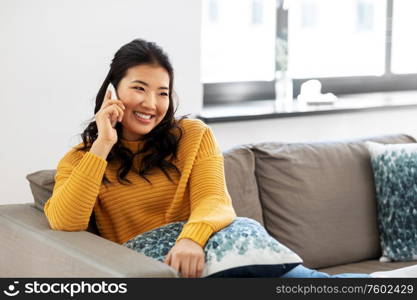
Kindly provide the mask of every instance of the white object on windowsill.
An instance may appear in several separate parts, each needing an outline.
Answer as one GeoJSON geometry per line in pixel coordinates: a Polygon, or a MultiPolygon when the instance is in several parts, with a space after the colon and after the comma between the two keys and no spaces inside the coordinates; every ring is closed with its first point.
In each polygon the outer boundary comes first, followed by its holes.
{"type": "Polygon", "coordinates": [[[337,97],[332,93],[321,94],[321,90],[322,86],[319,80],[309,80],[305,82],[301,85],[300,93],[297,98],[299,103],[313,104],[332,104],[337,101],[337,97]]]}

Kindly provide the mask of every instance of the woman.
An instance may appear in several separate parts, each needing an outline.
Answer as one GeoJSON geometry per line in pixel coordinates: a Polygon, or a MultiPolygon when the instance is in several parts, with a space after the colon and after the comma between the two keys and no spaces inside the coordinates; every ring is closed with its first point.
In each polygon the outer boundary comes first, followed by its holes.
{"type": "MultiPolygon", "coordinates": [[[[119,48],[112,61],[109,72],[96,97],[95,120],[90,123],[82,134],[83,142],[66,154],[58,164],[53,195],[46,203],[44,210],[52,229],[71,231],[86,230],[93,211],[100,236],[121,244],[139,234],[172,222],[188,220],[166,257],[165,262],[186,277],[199,277],[204,267],[204,246],[210,236],[230,224],[236,217],[225,183],[222,154],[210,128],[201,121],[188,119],[184,116],[178,120],[174,118],[174,102],[173,98],[174,72],[167,55],[156,44],[137,39],[119,48]],[[107,89],[110,83],[116,88],[116,96],[107,89]]],[[[289,272],[286,276],[301,276],[314,271],[300,266],[289,272]]]]}

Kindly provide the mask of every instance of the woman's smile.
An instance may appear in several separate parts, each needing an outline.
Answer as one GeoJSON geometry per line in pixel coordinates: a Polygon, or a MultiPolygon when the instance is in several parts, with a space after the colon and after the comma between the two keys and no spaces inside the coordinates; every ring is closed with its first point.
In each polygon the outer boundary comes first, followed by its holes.
{"type": "Polygon", "coordinates": [[[153,121],[154,117],[155,116],[143,114],[137,112],[133,112],[134,117],[141,123],[145,124],[149,124],[153,121]]]}

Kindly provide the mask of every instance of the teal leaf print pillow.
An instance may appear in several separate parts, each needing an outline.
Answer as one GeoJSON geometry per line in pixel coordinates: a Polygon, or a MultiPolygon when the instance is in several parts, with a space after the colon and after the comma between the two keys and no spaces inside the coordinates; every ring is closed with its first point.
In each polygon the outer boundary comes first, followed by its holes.
{"type": "Polygon", "coordinates": [[[380,239],[382,251],[381,261],[406,261],[417,260],[417,143],[403,144],[392,144],[384,145],[372,142],[366,142],[371,158],[371,162],[373,170],[377,201],[378,215],[378,222],[380,233],[380,239]]]}
{"type": "MultiPolygon", "coordinates": [[[[295,253],[280,243],[268,234],[261,224],[252,219],[241,217],[237,217],[232,223],[211,236],[204,247],[205,257],[205,266],[201,277],[278,277],[287,272],[302,262],[301,258],[295,253]]],[[[174,222],[139,235],[131,239],[122,245],[157,260],[163,262],[169,251],[175,243],[176,239],[180,233],[185,222],[174,222]]]]}

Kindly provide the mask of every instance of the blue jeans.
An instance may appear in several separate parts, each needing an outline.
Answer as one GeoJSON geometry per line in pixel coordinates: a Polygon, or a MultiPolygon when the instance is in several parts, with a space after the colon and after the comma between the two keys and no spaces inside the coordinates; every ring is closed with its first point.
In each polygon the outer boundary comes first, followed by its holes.
{"type": "Polygon", "coordinates": [[[280,278],[370,278],[372,277],[367,274],[357,273],[345,273],[333,275],[330,275],[326,273],[307,268],[302,265],[298,265],[298,266],[294,268],[290,271],[281,276],[280,278]]]}

